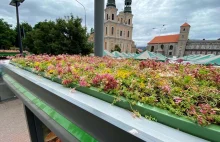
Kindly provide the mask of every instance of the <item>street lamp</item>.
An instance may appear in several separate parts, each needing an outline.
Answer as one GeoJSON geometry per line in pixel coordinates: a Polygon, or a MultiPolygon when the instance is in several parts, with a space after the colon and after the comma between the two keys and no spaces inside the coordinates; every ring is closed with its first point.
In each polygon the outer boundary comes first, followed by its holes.
{"type": "Polygon", "coordinates": [[[83,6],[85,13],[85,29],[86,27],[86,10],[83,4],[81,3],[77,0],[76,1],[82,6],[83,6]]]}
{"type": "Polygon", "coordinates": [[[21,37],[21,33],[19,19],[19,14],[18,7],[21,6],[19,5],[25,1],[23,0],[12,0],[10,3],[11,6],[15,6],[16,8],[17,21],[18,35],[18,40],[20,52],[21,56],[23,53],[22,44],[21,37]]]}

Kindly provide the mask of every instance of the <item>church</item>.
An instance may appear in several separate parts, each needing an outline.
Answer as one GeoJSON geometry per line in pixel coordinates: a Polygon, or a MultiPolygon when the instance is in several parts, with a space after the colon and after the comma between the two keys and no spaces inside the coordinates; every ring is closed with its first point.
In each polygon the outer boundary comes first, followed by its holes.
{"type": "Polygon", "coordinates": [[[160,53],[168,57],[176,56],[177,57],[181,57],[186,55],[197,54],[202,54],[204,55],[209,54],[220,55],[220,40],[204,40],[206,39],[200,40],[198,40],[188,39],[191,26],[187,23],[184,23],[184,24],[180,26],[180,30],[179,34],[170,35],[158,36],[154,37],[148,44],[147,49],[148,50],[152,52],[160,53]]]}
{"type": "Polygon", "coordinates": [[[136,49],[134,41],[132,40],[133,26],[133,17],[131,5],[132,4],[132,0],[125,0],[124,10],[118,13],[118,10],[116,6],[115,0],[108,0],[107,3],[105,10],[104,30],[104,49],[110,51],[110,52],[115,49],[115,47],[117,44],[120,48],[122,53],[123,52],[128,53],[132,53],[136,51],[136,49]]]}

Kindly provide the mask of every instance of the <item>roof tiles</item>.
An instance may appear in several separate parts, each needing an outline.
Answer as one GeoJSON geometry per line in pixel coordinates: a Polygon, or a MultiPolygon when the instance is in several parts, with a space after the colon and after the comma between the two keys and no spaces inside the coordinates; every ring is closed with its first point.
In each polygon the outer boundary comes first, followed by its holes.
{"type": "Polygon", "coordinates": [[[167,43],[177,43],[179,39],[179,34],[174,34],[176,35],[169,35],[161,36],[157,36],[148,43],[148,44],[152,44],[167,43]]]}
{"type": "Polygon", "coordinates": [[[191,27],[190,26],[189,24],[185,22],[181,27],[189,27],[187,26],[191,27]]]}

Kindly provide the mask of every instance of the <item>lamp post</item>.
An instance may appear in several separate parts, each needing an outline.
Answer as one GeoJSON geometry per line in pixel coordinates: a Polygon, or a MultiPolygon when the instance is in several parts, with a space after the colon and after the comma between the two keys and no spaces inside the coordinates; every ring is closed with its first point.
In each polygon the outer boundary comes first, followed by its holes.
{"type": "Polygon", "coordinates": [[[17,23],[18,35],[18,42],[19,46],[20,54],[23,55],[22,43],[21,38],[21,32],[19,20],[19,14],[18,7],[21,6],[19,5],[25,1],[23,0],[12,0],[10,3],[11,6],[15,6],[16,8],[17,23]]]}
{"type": "Polygon", "coordinates": [[[83,4],[81,3],[77,0],[76,1],[84,8],[85,16],[85,29],[86,27],[86,10],[83,4]]]}

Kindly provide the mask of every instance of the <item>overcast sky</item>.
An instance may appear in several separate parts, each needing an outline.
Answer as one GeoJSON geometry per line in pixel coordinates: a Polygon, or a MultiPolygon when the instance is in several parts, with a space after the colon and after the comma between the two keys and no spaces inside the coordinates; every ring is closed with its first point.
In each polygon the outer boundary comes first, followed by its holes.
{"type": "MultiPolygon", "coordinates": [[[[160,29],[164,23],[166,27],[162,30],[161,35],[168,34],[172,34],[179,33],[180,25],[187,21],[191,26],[190,39],[216,39],[220,38],[220,0],[133,0],[132,7],[132,11],[134,16],[133,25],[134,26],[133,33],[133,39],[137,46],[146,46],[149,41],[155,36],[160,34],[160,29]],[[157,28],[154,30],[151,28],[157,28]]],[[[26,0],[20,7],[20,21],[29,23],[33,26],[38,22],[45,20],[55,20],[56,18],[63,17],[71,13],[75,16],[77,16],[84,19],[84,11],[81,5],[80,5],[74,0],[26,0]]],[[[10,0],[1,0],[0,7],[0,18],[2,18],[10,24],[15,26],[16,22],[16,17],[15,8],[9,5],[10,0]]],[[[94,0],[79,0],[86,7],[87,13],[87,25],[89,30],[94,24],[94,0]]],[[[119,11],[122,11],[124,6],[124,0],[116,0],[116,4],[119,11]]],[[[82,24],[84,25],[84,20],[82,24]]]]}

